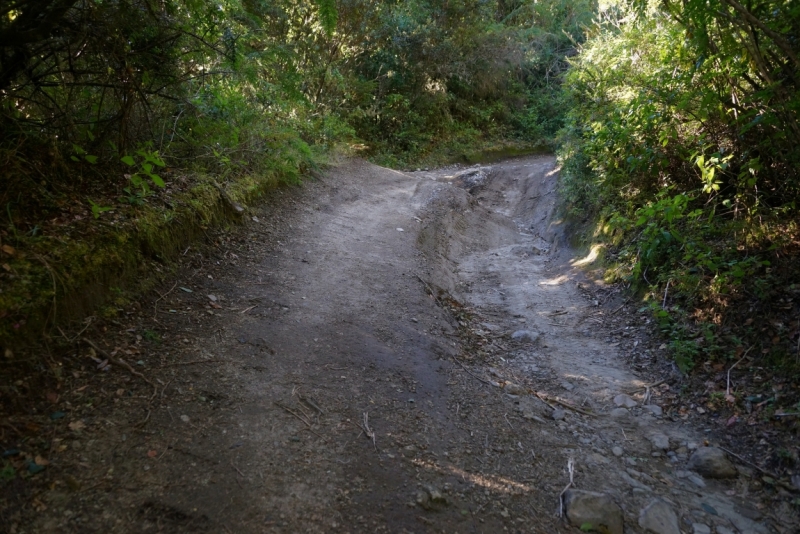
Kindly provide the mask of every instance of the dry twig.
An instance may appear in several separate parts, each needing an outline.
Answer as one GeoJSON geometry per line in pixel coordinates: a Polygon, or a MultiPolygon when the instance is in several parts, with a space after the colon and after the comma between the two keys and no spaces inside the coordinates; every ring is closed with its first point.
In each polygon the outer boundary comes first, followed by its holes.
{"type": "Polygon", "coordinates": [[[206,363],[226,363],[231,361],[229,360],[218,360],[198,360],[183,362],[177,362],[164,364],[154,368],[159,369],[169,367],[199,364],[206,363]]]}
{"type": "Polygon", "coordinates": [[[556,403],[564,407],[587,416],[594,417],[596,416],[596,414],[583,410],[571,404],[561,400],[556,397],[548,397],[538,392],[535,392],[535,395],[553,409],[556,410],[552,405],[547,402],[548,400],[556,403]]]}
{"type": "Polygon", "coordinates": [[[653,388],[654,388],[667,382],[668,379],[663,379],[654,383],[638,387],[638,388],[632,390],[628,390],[625,394],[632,394],[642,390],[647,390],[653,388]]]}
{"type": "Polygon", "coordinates": [[[173,285],[171,289],[162,295],[160,295],[158,299],[154,302],[154,314],[153,319],[157,321],[157,310],[158,302],[163,299],[173,291],[177,286],[178,282],[176,281],[174,285],[173,285]]]}
{"type": "Polygon", "coordinates": [[[559,517],[563,517],[564,509],[564,502],[563,497],[566,492],[569,488],[573,486],[574,482],[574,458],[569,458],[567,466],[569,474],[569,482],[559,495],[559,517]]]}
{"type": "Polygon", "coordinates": [[[141,373],[137,371],[129,364],[123,360],[114,357],[109,353],[98,346],[90,340],[84,337],[80,340],[92,347],[95,351],[114,364],[125,368],[132,374],[139,377],[147,383],[156,389],[158,388],[147,378],[141,373]]]}
{"type": "Polygon", "coordinates": [[[376,452],[378,451],[376,444],[376,437],[375,433],[369,426],[369,417],[368,412],[364,412],[363,417],[363,430],[366,435],[371,439],[376,452]]]}
{"type": "Polygon", "coordinates": [[[491,386],[495,385],[490,382],[483,379],[474,374],[470,371],[466,367],[463,363],[454,356],[453,355],[453,360],[457,362],[469,375],[483,383],[491,386]]]}
{"type": "Polygon", "coordinates": [[[275,400],[275,404],[307,425],[309,431],[324,440],[324,438],[313,429],[311,423],[305,418],[287,406],[275,400]]]}
{"type": "Polygon", "coordinates": [[[744,353],[741,358],[734,363],[729,369],[727,373],[726,397],[727,398],[730,394],[730,375],[732,370],[746,357],[748,353],[753,347],[752,344],[744,353]]]}

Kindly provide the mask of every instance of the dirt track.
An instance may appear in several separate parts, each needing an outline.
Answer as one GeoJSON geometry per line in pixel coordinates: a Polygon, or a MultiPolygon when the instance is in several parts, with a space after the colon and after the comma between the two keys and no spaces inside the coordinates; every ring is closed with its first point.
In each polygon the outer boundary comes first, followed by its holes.
{"type": "MultiPolygon", "coordinates": [[[[299,190],[286,191],[211,258],[198,255],[164,298],[132,315],[128,341],[156,389],[129,381],[136,394],[84,416],[62,458],[87,466],[83,492],[58,487],[41,499],[45,510],[18,532],[578,532],[558,517],[559,496],[569,480],[568,461],[574,459],[576,488],[608,492],[624,511],[627,532],[639,532],[639,510],[658,495],[679,515],[684,532],[692,532],[692,522],[739,533],[771,532],[749,494],[747,477],[698,485],[682,474],[690,446],[704,439],[697,431],[641,406],[645,388],[632,395],[639,405],[610,417],[616,395],[645,385],[621,356],[627,345],[610,343],[607,319],[617,306],[613,296],[582,275],[561,223],[553,217],[557,173],[554,159],[542,156],[465,170],[403,173],[352,160],[299,190]],[[145,332],[158,332],[160,345],[138,337],[145,332]],[[137,399],[141,413],[126,412],[125,403],[137,399]],[[669,441],[666,449],[654,445],[660,435],[669,441]],[[146,414],[145,425],[132,426],[146,414]]],[[[125,371],[115,369],[103,387],[114,392],[125,371]]],[[[643,315],[626,326],[633,332],[646,327],[643,315]]],[[[654,405],[670,385],[650,389],[654,405]]]]}

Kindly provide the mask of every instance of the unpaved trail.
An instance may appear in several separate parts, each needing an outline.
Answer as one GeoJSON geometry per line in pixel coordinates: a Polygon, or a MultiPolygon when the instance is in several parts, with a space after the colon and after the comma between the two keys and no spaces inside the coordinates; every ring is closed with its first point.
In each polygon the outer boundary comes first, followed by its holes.
{"type": "Polygon", "coordinates": [[[578,259],[554,214],[557,171],[554,158],[538,156],[465,171],[399,172],[352,160],[262,209],[234,241],[221,246],[216,257],[199,259],[175,283],[181,287],[156,302],[158,324],[143,313],[131,332],[158,329],[162,345],[139,344],[157,384],[145,425],[131,432],[115,422],[113,407],[98,415],[90,445],[83,441],[71,453],[89,468],[98,466],[98,485],[79,495],[54,492],[31,532],[578,532],[558,516],[561,492],[570,480],[567,464],[572,460],[575,488],[607,493],[623,510],[626,532],[643,532],[638,523],[640,510],[659,496],[676,513],[683,532],[693,532],[693,523],[709,527],[708,532],[772,532],[749,502],[747,478],[724,481],[705,480],[684,471],[689,451],[704,435],[641,406],[645,389],[632,394],[637,406],[615,412],[614,396],[645,384],[625,364],[598,318],[607,313],[580,288],[593,286],[575,265],[578,259]]]}

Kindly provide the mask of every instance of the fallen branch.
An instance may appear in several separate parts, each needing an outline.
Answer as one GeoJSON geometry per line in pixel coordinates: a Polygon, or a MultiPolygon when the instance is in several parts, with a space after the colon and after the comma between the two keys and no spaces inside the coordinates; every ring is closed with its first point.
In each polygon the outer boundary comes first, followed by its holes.
{"type": "Polygon", "coordinates": [[[90,340],[84,337],[80,340],[87,344],[109,361],[116,365],[126,368],[130,373],[141,378],[144,381],[156,389],[158,388],[147,378],[141,373],[137,371],[128,363],[120,359],[114,357],[109,353],[98,346],[90,340]]]}
{"type": "Polygon", "coordinates": [[[154,302],[154,314],[153,319],[157,321],[157,306],[159,301],[163,299],[173,291],[177,285],[177,280],[174,285],[173,285],[171,289],[162,295],[160,295],[158,299],[154,302]]]}
{"type": "Polygon", "coordinates": [[[543,398],[542,394],[535,392],[536,396],[545,402],[549,406],[553,409],[556,409],[546,401],[545,398],[562,406],[581,414],[592,417],[596,417],[596,414],[583,410],[571,404],[561,400],[556,397],[547,397],[543,398]]]}
{"type": "Polygon", "coordinates": [[[325,439],[321,435],[314,431],[310,422],[287,406],[277,401],[274,401],[275,404],[307,425],[308,429],[314,434],[322,439],[325,439]]]}
{"type": "Polygon", "coordinates": [[[420,275],[416,274],[415,273],[416,278],[423,284],[429,293],[435,300],[440,307],[444,308],[444,304],[440,301],[431,287],[420,275]]]}
{"type": "Polygon", "coordinates": [[[626,298],[624,302],[617,308],[611,312],[610,313],[609,315],[613,315],[615,314],[623,308],[628,302],[630,298],[626,298]]]}
{"type": "Polygon", "coordinates": [[[364,412],[363,417],[363,429],[365,434],[372,440],[375,451],[378,452],[376,444],[376,437],[375,433],[369,426],[369,419],[368,412],[364,412]]]}
{"type": "Polygon", "coordinates": [[[742,457],[723,447],[718,446],[718,448],[742,462],[751,466],[755,468],[762,473],[778,480],[778,476],[760,467],[754,463],[745,459],[742,457]]]}
{"type": "Polygon", "coordinates": [[[547,399],[543,396],[537,392],[534,392],[534,395],[547,405],[549,407],[553,410],[556,410],[556,407],[549,403],[547,399]]]}
{"type": "Polygon", "coordinates": [[[564,509],[564,504],[563,497],[567,490],[573,486],[574,480],[574,458],[569,458],[567,466],[569,474],[569,482],[559,495],[559,517],[563,517],[564,509]]]}
{"type": "Polygon", "coordinates": [[[630,390],[627,391],[626,394],[632,394],[642,390],[647,390],[653,388],[654,388],[667,382],[669,380],[667,379],[663,379],[659,381],[651,384],[650,384],[638,387],[636,389],[630,390]]]}
{"type": "Polygon", "coordinates": [[[196,360],[192,361],[182,362],[177,362],[164,364],[154,368],[159,369],[167,367],[177,366],[190,365],[205,363],[227,363],[231,360],[196,360]]]}
{"type": "Polygon", "coordinates": [[[726,397],[727,398],[730,394],[730,375],[732,370],[746,357],[748,353],[753,347],[752,344],[744,353],[741,358],[734,363],[729,369],[727,373],[726,397]]]}
{"type": "Polygon", "coordinates": [[[474,374],[470,371],[466,367],[463,363],[454,356],[453,355],[453,360],[461,366],[469,375],[483,383],[490,386],[494,386],[495,385],[490,382],[485,380],[474,374]]]}

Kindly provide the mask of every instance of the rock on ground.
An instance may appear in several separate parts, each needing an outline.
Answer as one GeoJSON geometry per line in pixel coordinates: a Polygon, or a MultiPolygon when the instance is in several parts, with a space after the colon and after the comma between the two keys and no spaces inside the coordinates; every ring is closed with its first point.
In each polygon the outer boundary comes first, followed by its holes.
{"type": "Polygon", "coordinates": [[[640,512],[639,521],[639,526],[649,533],[656,534],[681,534],[677,516],[668,503],[661,499],[656,498],[652,501],[640,512]]]}
{"type": "Polygon", "coordinates": [[[624,394],[620,394],[614,397],[614,404],[620,407],[632,408],[638,405],[638,404],[633,398],[628,395],[624,394]]]}
{"type": "Polygon", "coordinates": [[[656,405],[647,405],[643,406],[644,410],[648,411],[654,415],[654,416],[658,417],[662,416],[663,412],[662,408],[660,406],[656,405]]]}
{"type": "Polygon", "coordinates": [[[695,471],[706,478],[733,478],[737,476],[737,472],[734,466],[727,457],[724,451],[715,447],[703,447],[696,450],[692,455],[688,464],[688,469],[695,471]]]}
{"type": "Polygon", "coordinates": [[[511,337],[516,340],[532,342],[536,342],[540,337],[540,333],[528,330],[518,330],[513,333],[511,337]]]}
{"type": "Polygon", "coordinates": [[[603,493],[579,490],[568,490],[564,496],[567,518],[571,524],[579,528],[589,525],[594,529],[602,531],[602,527],[610,534],[623,534],[623,518],[621,509],[608,494],[603,493]]]}
{"type": "Polygon", "coordinates": [[[622,418],[627,417],[631,414],[630,413],[626,408],[616,408],[612,410],[611,409],[610,415],[611,417],[616,418],[622,418]]]}
{"type": "Polygon", "coordinates": [[[661,433],[656,433],[649,436],[649,440],[655,450],[667,450],[670,448],[669,439],[667,436],[661,433]]]}

